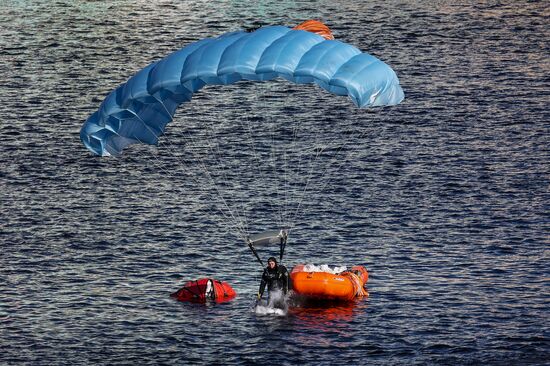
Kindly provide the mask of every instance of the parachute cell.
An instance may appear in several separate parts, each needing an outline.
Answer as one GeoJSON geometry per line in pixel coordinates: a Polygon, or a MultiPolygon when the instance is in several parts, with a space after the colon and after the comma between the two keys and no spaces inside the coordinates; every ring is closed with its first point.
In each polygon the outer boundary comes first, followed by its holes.
{"type": "Polygon", "coordinates": [[[400,103],[404,96],[395,72],[386,64],[375,57],[362,52],[355,47],[333,39],[332,34],[322,23],[317,22],[301,29],[292,29],[281,26],[264,27],[250,33],[240,31],[227,33],[212,39],[206,39],[193,43],[146,67],[106,97],[99,109],[89,117],[82,127],[80,136],[85,146],[94,153],[100,155],[118,155],[127,146],[133,143],[155,144],[181,103],[191,100],[193,94],[207,84],[230,84],[242,80],[262,81],[280,77],[296,83],[315,83],[324,89],[336,95],[348,95],[358,107],[390,106],[400,103]]]}

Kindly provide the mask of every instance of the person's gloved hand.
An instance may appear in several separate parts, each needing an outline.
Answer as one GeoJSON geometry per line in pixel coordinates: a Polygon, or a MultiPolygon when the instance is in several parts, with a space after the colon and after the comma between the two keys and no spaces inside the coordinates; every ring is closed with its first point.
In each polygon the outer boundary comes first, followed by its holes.
{"type": "Polygon", "coordinates": [[[259,292],[257,295],[257,299],[260,300],[262,296],[259,292]]]}

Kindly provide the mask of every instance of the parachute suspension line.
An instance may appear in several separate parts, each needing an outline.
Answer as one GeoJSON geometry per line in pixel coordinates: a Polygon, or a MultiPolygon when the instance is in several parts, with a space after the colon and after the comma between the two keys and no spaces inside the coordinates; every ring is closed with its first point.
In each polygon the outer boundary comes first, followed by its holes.
{"type": "Polygon", "coordinates": [[[284,151],[283,159],[284,163],[284,170],[283,168],[284,174],[284,201],[283,210],[281,218],[283,224],[283,226],[286,221],[286,210],[288,203],[288,180],[287,167],[288,169],[287,160],[287,153],[288,152],[284,151]]]}
{"type": "MultiPolygon", "coordinates": [[[[280,210],[279,178],[277,175],[277,170],[275,164],[275,135],[274,131],[275,125],[273,118],[268,114],[263,114],[262,118],[269,127],[269,129],[262,129],[262,131],[269,131],[269,135],[266,136],[262,133],[261,141],[269,147],[267,159],[266,158],[267,163],[259,164],[259,170],[261,166],[265,166],[267,173],[262,178],[266,187],[265,197],[270,208],[273,213],[278,227],[281,228],[283,224],[281,219],[280,210]],[[275,202],[269,198],[271,195],[273,186],[275,189],[276,197],[275,202]],[[275,177],[271,176],[275,173],[275,177]]],[[[262,87],[261,90],[256,92],[256,101],[259,105],[258,110],[263,111],[268,110],[267,94],[265,86],[266,85],[258,84],[258,87],[262,87]]]]}
{"type": "MultiPolygon", "coordinates": [[[[258,174],[251,174],[255,182],[254,184],[248,184],[249,187],[251,187],[258,184],[258,182],[264,184],[269,181],[269,180],[262,168],[265,164],[265,161],[263,164],[260,155],[258,147],[256,145],[256,139],[253,137],[254,133],[252,129],[252,122],[250,116],[246,116],[246,118],[236,118],[244,132],[243,136],[245,141],[247,139],[247,145],[251,147],[252,154],[254,161],[255,159],[256,164],[248,164],[249,167],[255,166],[256,167],[251,169],[252,171],[257,170],[258,174]]],[[[271,200],[266,200],[272,210],[276,212],[276,208],[271,200]]],[[[254,93],[256,102],[260,100],[259,93],[254,93]]],[[[265,105],[264,108],[258,108],[261,110],[265,110],[265,105]]]]}
{"type": "MultiPolygon", "coordinates": [[[[298,204],[296,208],[293,213],[291,223],[295,223],[297,218],[297,214],[301,206],[306,195],[307,190],[313,176],[314,164],[319,158],[322,153],[326,148],[321,147],[316,149],[317,151],[314,157],[310,157],[309,170],[305,185],[300,196],[298,204]]],[[[289,234],[291,230],[289,227],[289,234]]],[[[296,225],[293,224],[292,228],[296,225]]]]}
{"type": "MultiPolygon", "coordinates": [[[[156,163],[153,159],[144,154],[141,154],[146,157],[146,161],[151,163],[160,170],[172,180],[175,181],[177,177],[169,171],[163,167],[160,163],[156,163]]],[[[228,223],[229,220],[226,218],[220,222],[224,226],[228,233],[233,233],[232,227],[228,223]]],[[[213,217],[218,215],[209,208],[210,207],[205,207],[206,211],[213,217]]],[[[131,155],[127,155],[128,159],[133,159],[136,163],[140,164],[136,157],[131,155]]],[[[223,217],[226,214],[221,210],[218,211],[223,217]]],[[[157,161],[160,161],[160,159],[156,158],[157,161]]],[[[197,183],[197,187],[199,186],[197,183]]],[[[197,192],[201,192],[200,190],[197,192]]]]}
{"type": "MultiPolygon", "coordinates": [[[[227,215],[220,209],[222,215],[226,221],[226,226],[231,227],[231,226],[235,227],[242,238],[246,241],[246,234],[242,228],[242,226],[240,222],[236,220],[232,213],[232,212],[225,202],[225,199],[224,202],[233,221],[229,220],[227,215]]],[[[143,121],[140,117],[136,115],[145,128],[155,136],[155,139],[160,143],[159,135],[143,121]]],[[[168,149],[168,153],[173,157],[180,161],[184,165],[184,162],[180,157],[176,156],[172,153],[171,149],[168,149]]],[[[219,196],[223,199],[216,186],[215,181],[211,178],[213,185],[217,192],[219,196]]],[[[197,178],[196,180],[197,187],[201,186],[197,178]]],[[[169,145],[174,148],[173,144],[167,139],[169,145]]],[[[210,177],[208,170],[204,167],[208,176],[210,177]]],[[[164,109],[168,112],[165,107],[163,103],[161,103],[164,109]]],[[[141,143],[145,143],[138,138],[137,139],[141,143]]],[[[157,165],[162,168],[161,164],[157,165]]],[[[173,175],[170,175],[173,180],[173,175]]],[[[210,214],[212,212],[209,210],[210,214]]]]}
{"type": "Polygon", "coordinates": [[[274,181],[275,181],[276,198],[277,206],[276,204],[277,212],[276,211],[277,217],[278,225],[282,226],[281,199],[282,194],[280,190],[280,178],[278,172],[276,163],[277,153],[277,148],[275,142],[275,130],[276,126],[273,120],[271,120],[270,127],[271,137],[270,135],[271,141],[271,149],[270,153],[271,165],[275,177],[274,181]]]}
{"type": "Polygon", "coordinates": [[[292,212],[289,211],[287,220],[288,224],[287,228],[289,229],[294,226],[294,223],[297,217],[297,213],[301,206],[306,195],[307,190],[313,178],[316,164],[326,147],[324,143],[320,138],[321,133],[319,128],[313,128],[314,134],[314,139],[313,146],[309,148],[296,147],[298,139],[299,128],[294,124],[295,127],[293,131],[293,145],[298,155],[298,168],[292,171],[298,173],[299,177],[304,176],[303,180],[305,183],[300,193],[299,187],[294,186],[293,188],[296,192],[296,205],[292,208],[292,212]]]}
{"type": "MultiPolygon", "coordinates": [[[[211,138],[207,140],[208,149],[210,153],[214,156],[217,163],[218,169],[222,172],[223,178],[223,182],[229,182],[232,180],[228,179],[227,171],[222,163],[222,152],[221,154],[219,139],[215,139],[216,135],[214,131],[213,123],[209,129],[211,134],[211,138]],[[212,147],[212,141],[218,141],[215,145],[215,151],[212,147]]],[[[237,204],[240,205],[241,212],[242,216],[236,210],[236,215],[240,222],[241,222],[244,229],[244,233],[247,238],[250,234],[248,228],[248,224],[245,212],[244,211],[244,201],[238,199],[234,191],[233,195],[237,200],[237,204]]]]}
{"type": "MultiPolygon", "coordinates": [[[[267,180],[265,180],[266,190],[265,195],[266,199],[270,206],[275,218],[278,227],[282,229],[281,208],[279,186],[279,182],[280,178],[277,173],[276,160],[275,129],[275,121],[268,112],[261,116],[267,125],[263,131],[268,133],[262,133],[262,138],[261,139],[268,148],[267,152],[266,163],[262,164],[266,166],[266,174],[267,180]],[[275,201],[271,198],[273,194],[273,188],[275,191],[275,201]]],[[[259,110],[268,111],[271,106],[268,105],[265,88],[260,92],[256,93],[256,101],[260,106],[259,110]]]]}
{"type": "MultiPolygon", "coordinates": [[[[294,119],[292,116],[291,118],[292,134],[290,140],[287,145],[286,140],[283,146],[286,147],[283,152],[284,197],[284,200],[282,216],[283,227],[288,230],[290,224],[288,218],[289,217],[288,213],[290,210],[290,204],[292,196],[290,189],[292,187],[290,179],[292,179],[290,173],[289,154],[290,152],[290,158],[292,158],[292,153],[298,153],[298,150],[296,146],[296,139],[299,123],[294,123],[294,119]]],[[[283,108],[287,109],[291,103],[291,98],[284,98],[283,108]]]]}
{"type": "MultiPolygon", "coordinates": [[[[194,155],[195,159],[199,162],[199,166],[205,174],[216,192],[221,201],[227,210],[230,217],[231,217],[235,224],[234,226],[239,230],[240,235],[244,238],[246,238],[246,231],[243,226],[243,224],[240,220],[236,218],[233,212],[227,203],[226,199],[221,192],[215,180],[204,162],[204,159],[191,149],[190,148],[190,152],[194,155]]],[[[191,147],[200,147],[197,143],[193,141],[191,136],[187,137],[180,131],[180,136],[181,136],[188,141],[191,147]]]]}
{"type": "MultiPolygon", "coordinates": [[[[287,177],[286,180],[288,184],[286,191],[286,197],[284,217],[285,227],[288,229],[290,226],[290,214],[289,216],[290,208],[290,202],[293,196],[293,192],[292,193],[288,192],[290,187],[293,191],[296,188],[296,181],[300,178],[300,174],[302,162],[302,157],[306,154],[300,154],[300,147],[297,147],[297,143],[298,129],[301,124],[293,123],[292,136],[290,147],[291,151],[294,151],[299,157],[299,159],[296,170],[292,169],[291,174],[298,175],[293,180],[294,184],[290,184],[290,181],[288,177],[288,173],[285,168],[285,173],[287,177]],[[296,172],[299,174],[294,174],[296,172]]],[[[288,165],[285,166],[290,170],[288,165]]]]}
{"type": "MultiPolygon", "coordinates": [[[[345,142],[339,146],[336,144],[334,148],[338,147],[335,152],[326,166],[323,171],[318,181],[323,181],[330,167],[336,159],[338,154],[343,148],[346,142],[345,142]]],[[[307,190],[309,186],[310,178],[308,178],[308,181],[305,186],[301,196],[299,205],[294,212],[293,220],[292,221],[296,223],[299,217],[300,209],[303,202],[306,196],[307,190]]],[[[322,151],[316,156],[315,161],[319,157],[322,151]]],[[[347,134],[352,129],[350,128],[344,133],[347,134]]],[[[327,148],[323,148],[323,152],[324,150],[327,148]]],[[[317,191],[321,193],[321,190],[317,191]]],[[[327,185],[325,184],[323,188],[327,185]]],[[[296,226],[294,225],[292,229],[296,226]]],[[[343,139],[339,139],[342,140],[346,141],[343,139]]],[[[291,229],[288,230],[291,231],[291,229]]]]}
{"type": "MultiPolygon", "coordinates": [[[[149,157],[145,155],[147,161],[152,162],[153,162],[154,167],[155,166],[161,170],[173,180],[177,179],[176,178],[172,173],[165,169],[159,161],[158,157],[155,158],[157,162],[154,161],[149,157]]],[[[229,222],[226,217],[225,225],[228,230],[231,226],[230,226],[226,223],[229,222]]],[[[206,210],[211,214],[213,214],[213,213],[207,206],[206,210]]],[[[223,211],[219,210],[222,215],[222,216],[226,216],[223,211]]],[[[139,139],[139,138],[137,140],[141,143],[145,143],[139,139]]],[[[149,130],[150,132],[154,134],[154,133],[150,128],[149,130]]],[[[227,231],[231,232],[231,229],[227,231]]],[[[199,185],[197,184],[197,186],[201,186],[199,185]]],[[[133,158],[136,160],[138,159],[133,158]]],[[[157,139],[158,141],[158,136],[157,139]]],[[[158,153],[158,148],[157,151],[158,153]]]]}
{"type": "MultiPolygon", "coordinates": [[[[290,113],[288,118],[280,118],[285,124],[280,126],[281,130],[282,150],[280,154],[282,165],[281,169],[283,182],[282,187],[283,191],[282,196],[279,200],[281,208],[281,227],[287,230],[290,226],[290,219],[291,206],[294,200],[294,192],[301,177],[299,174],[305,154],[301,154],[302,147],[297,142],[298,132],[303,123],[295,123],[295,117],[290,113]],[[288,137],[283,133],[287,130],[287,126],[291,126],[292,132],[288,137]],[[297,156],[299,159],[298,164],[294,163],[297,156]],[[297,164],[298,169],[294,169],[297,164]]],[[[283,83],[280,85],[287,85],[286,92],[284,93],[282,109],[283,111],[294,107],[295,101],[287,96],[289,88],[293,88],[293,84],[283,83]]]]}
{"type": "MultiPolygon", "coordinates": [[[[313,172],[313,168],[315,165],[315,163],[329,146],[324,141],[320,141],[319,136],[320,134],[319,129],[315,129],[317,132],[315,136],[315,140],[314,149],[318,149],[314,159],[310,159],[310,167],[306,183],[302,191],[300,196],[298,205],[294,211],[291,222],[293,222],[292,227],[295,227],[295,224],[299,217],[299,213],[307,193],[308,189],[312,185],[313,172]]],[[[330,164],[330,162],[323,172],[319,180],[323,179],[324,175],[327,171],[330,164]]]]}
{"type": "MultiPolygon", "coordinates": [[[[235,221],[232,222],[230,218],[220,209],[218,209],[222,215],[225,221],[228,228],[233,227],[234,227],[238,230],[240,229],[239,228],[235,221]]],[[[153,162],[157,167],[164,171],[164,173],[168,175],[171,179],[175,180],[175,176],[165,169],[159,161],[160,160],[156,157],[157,162],[156,164],[153,162]]],[[[181,158],[175,156],[170,152],[172,151],[168,149],[168,151],[172,157],[173,157],[180,161],[180,163],[185,164],[181,159],[181,158]]],[[[194,180],[197,187],[200,187],[201,185],[199,181],[196,177],[192,176],[193,181],[194,180]]],[[[207,210],[211,215],[213,213],[212,212],[208,207],[207,210]]],[[[202,193],[203,192],[207,192],[206,190],[202,190],[202,193]]],[[[198,190],[198,192],[201,192],[201,190],[198,190]]],[[[139,142],[143,143],[142,141],[139,142]]],[[[242,233],[241,236],[243,236],[242,233]]]]}
{"type": "MultiPolygon", "coordinates": [[[[288,228],[288,211],[290,196],[290,191],[289,193],[290,187],[289,167],[288,156],[285,150],[284,159],[284,175],[285,191],[284,189],[285,195],[285,200],[283,214],[283,218],[282,218],[285,228],[288,228]]],[[[294,146],[295,130],[294,123],[293,126],[293,130],[292,139],[289,145],[292,153],[292,146],[294,146]]]]}
{"type": "MultiPolygon", "coordinates": [[[[320,189],[317,191],[322,192],[330,181],[326,179],[328,170],[334,163],[334,162],[338,161],[337,156],[349,142],[352,138],[347,140],[343,138],[344,143],[342,143],[334,154],[324,170],[319,180],[322,184],[320,189]]],[[[358,142],[353,149],[345,155],[344,159],[340,159],[340,164],[338,164],[334,173],[335,175],[339,172],[343,165],[347,163],[352,156],[358,151],[361,145],[358,142]]],[[[354,131],[353,127],[349,127],[344,134],[347,135],[352,135],[353,138],[358,136],[357,140],[361,141],[369,131],[366,127],[363,132],[359,133],[354,131]]]]}
{"type": "MultiPolygon", "coordinates": [[[[235,218],[231,210],[228,206],[223,196],[220,192],[214,180],[211,176],[210,172],[209,172],[201,158],[199,158],[200,163],[199,167],[201,167],[211,181],[211,183],[216,191],[218,195],[222,200],[228,210],[230,216],[233,220],[233,225],[239,232],[244,239],[246,236],[244,229],[242,227],[242,223],[235,218]]],[[[166,140],[171,148],[167,150],[170,155],[180,161],[180,163],[185,164],[185,162],[181,158],[177,156],[172,153],[172,149],[175,150],[174,145],[170,142],[168,138],[166,140]]],[[[151,129],[147,127],[151,133],[153,133],[157,139],[157,141],[160,141],[158,136],[151,129]]],[[[201,183],[197,179],[197,184],[201,183]]],[[[224,215],[224,219],[228,216],[224,215]]],[[[185,139],[185,136],[181,136],[185,139]]],[[[194,153],[192,149],[190,151],[194,153]]],[[[139,142],[143,143],[142,141],[139,142]]]]}
{"type": "MultiPolygon", "coordinates": [[[[260,157],[259,157],[254,138],[253,138],[250,119],[248,117],[247,120],[248,122],[246,127],[247,135],[247,139],[252,148],[252,153],[256,162],[256,169],[257,167],[259,177],[265,182],[266,181],[266,177],[261,167],[262,166],[260,157]]],[[[272,200],[268,200],[268,204],[269,204],[271,209],[274,210],[276,209],[271,201],[272,200]]],[[[243,121],[239,119],[240,124],[244,130],[245,128],[243,121]]]]}
{"type": "MultiPolygon", "coordinates": [[[[288,201],[288,193],[287,189],[288,185],[287,164],[286,165],[287,153],[287,143],[285,133],[288,123],[287,119],[282,119],[283,124],[279,126],[281,133],[280,154],[282,163],[281,170],[282,174],[279,174],[281,181],[280,189],[282,190],[281,194],[279,207],[280,207],[279,213],[281,222],[281,229],[287,229],[285,216],[286,216],[287,207],[288,201]]],[[[283,110],[288,107],[288,98],[284,98],[283,106],[283,110]]]]}
{"type": "MultiPolygon", "coordinates": [[[[305,195],[304,194],[305,190],[306,191],[310,181],[312,179],[315,168],[315,163],[319,157],[322,152],[322,148],[319,147],[319,134],[316,133],[313,145],[311,149],[305,149],[300,156],[299,171],[300,175],[304,175],[303,182],[303,189],[302,194],[300,197],[300,189],[296,193],[296,205],[293,209],[293,211],[298,210],[301,204],[301,201],[305,195]],[[315,151],[316,155],[312,155],[315,151]]],[[[289,213],[290,220],[289,221],[289,226],[291,226],[295,219],[295,215],[293,213],[289,213]]]]}
{"type": "MultiPolygon", "coordinates": [[[[267,186],[266,199],[274,215],[278,228],[283,229],[284,223],[282,217],[280,182],[281,177],[279,176],[276,164],[276,159],[277,155],[275,134],[276,122],[269,114],[264,114],[262,117],[269,126],[269,129],[262,129],[262,131],[268,131],[269,135],[265,136],[262,134],[261,141],[267,142],[269,148],[268,152],[267,163],[259,164],[259,167],[266,166],[267,173],[265,178],[262,178],[267,186]],[[268,197],[272,196],[272,188],[275,188],[275,203],[268,197]]],[[[261,91],[256,91],[256,101],[260,106],[259,111],[265,111],[272,107],[268,104],[266,87],[261,82],[256,88],[261,87],[261,91]]]]}
{"type": "MultiPolygon", "coordinates": [[[[243,224],[239,216],[239,220],[236,219],[235,216],[225,200],[224,196],[220,192],[218,187],[210,172],[204,163],[204,159],[198,158],[199,166],[207,176],[210,180],[213,187],[227,209],[229,214],[233,221],[232,226],[236,228],[241,236],[245,241],[247,236],[248,237],[246,228],[243,227],[243,224]]],[[[190,135],[188,140],[181,131],[179,133],[184,139],[188,141],[192,141],[192,137],[190,135]]],[[[170,115],[169,111],[165,107],[164,103],[160,103],[167,113],[170,115]]],[[[227,221],[227,215],[223,214],[224,217],[227,221]]],[[[159,141],[158,136],[155,134],[157,141],[159,141]]],[[[173,148],[173,144],[169,141],[168,142],[173,148]]],[[[197,185],[200,186],[200,185],[197,178],[197,185]]],[[[143,124],[150,130],[145,123],[143,124]]],[[[190,147],[193,147],[192,143],[190,147]]],[[[191,151],[193,153],[192,148],[191,151]]]]}
{"type": "MultiPolygon", "coordinates": [[[[288,214],[290,202],[290,196],[289,192],[291,176],[289,174],[289,155],[292,156],[293,149],[292,140],[288,141],[288,138],[285,133],[289,125],[292,126],[293,132],[295,129],[296,123],[294,123],[294,118],[290,115],[289,118],[280,117],[279,120],[283,122],[279,125],[281,138],[280,147],[281,145],[280,160],[282,165],[281,167],[282,175],[278,178],[282,179],[281,186],[282,192],[279,199],[279,213],[281,222],[280,227],[286,232],[289,226],[288,221],[288,214]]],[[[279,84],[284,90],[282,107],[278,110],[284,111],[291,108],[293,100],[288,97],[289,91],[292,87],[292,85],[284,81],[279,84]]]]}
{"type": "MultiPolygon", "coordinates": [[[[283,135],[282,139],[284,143],[280,144],[283,148],[282,153],[283,188],[283,197],[281,199],[281,227],[286,230],[289,228],[288,218],[288,214],[291,196],[289,190],[291,177],[289,174],[290,165],[289,164],[289,157],[291,158],[294,150],[293,148],[292,139],[287,142],[287,136],[283,135]]],[[[290,120],[284,119],[284,126],[280,126],[282,131],[286,131],[289,122],[294,133],[296,125],[292,116],[290,120]]],[[[285,110],[291,106],[291,99],[285,96],[282,109],[285,110]]],[[[291,84],[284,83],[289,87],[291,87],[291,84]]]]}

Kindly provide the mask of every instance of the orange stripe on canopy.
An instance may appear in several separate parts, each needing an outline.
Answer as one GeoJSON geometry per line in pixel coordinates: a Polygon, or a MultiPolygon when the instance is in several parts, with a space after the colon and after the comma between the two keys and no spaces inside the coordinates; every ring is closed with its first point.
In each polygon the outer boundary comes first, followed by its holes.
{"type": "Polygon", "coordinates": [[[319,35],[328,40],[334,40],[334,37],[330,29],[326,25],[319,21],[315,20],[308,20],[294,27],[293,29],[298,30],[303,30],[318,34],[319,35]]]}

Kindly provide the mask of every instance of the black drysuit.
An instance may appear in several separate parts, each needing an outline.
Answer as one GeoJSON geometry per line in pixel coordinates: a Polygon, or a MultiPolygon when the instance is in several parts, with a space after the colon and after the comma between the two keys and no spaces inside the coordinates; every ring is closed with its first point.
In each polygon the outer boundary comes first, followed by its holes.
{"type": "Polygon", "coordinates": [[[281,265],[276,265],[273,269],[269,268],[265,268],[262,277],[259,292],[260,296],[262,296],[264,292],[266,285],[269,292],[276,290],[282,290],[285,295],[288,292],[289,278],[288,272],[285,266],[281,265]]]}

